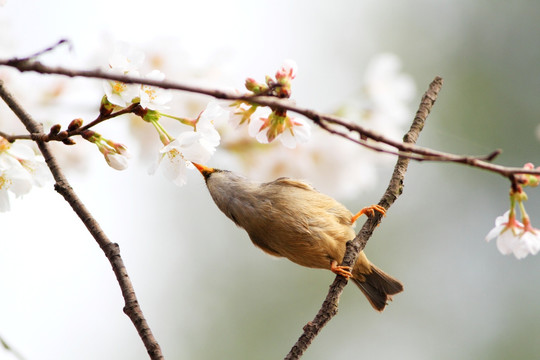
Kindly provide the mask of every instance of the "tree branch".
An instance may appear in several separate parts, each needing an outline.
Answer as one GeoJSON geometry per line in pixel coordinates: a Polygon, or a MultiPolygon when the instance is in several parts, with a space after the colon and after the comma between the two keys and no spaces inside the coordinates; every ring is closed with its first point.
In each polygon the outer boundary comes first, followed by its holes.
{"type": "Polygon", "coordinates": [[[63,196],[87,228],[105,254],[111,265],[121,289],[122,295],[125,301],[124,312],[132,321],[148,352],[151,359],[164,359],[160,347],[153,335],[138,303],[134,289],[120,254],[119,246],[108,239],[98,223],[89,212],[73,190],[65,177],[47,143],[40,138],[44,135],[42,125],[33,120],[6,89],[0,80],[0,96],[21,121],[32,136],[36,135],[35,140],[55,180],[55,190],[63,196]]]}
{"type": "Polygon", "coordinates": [[[212,89],[168,81],[162,81],[110,73],[98,69],[94,70],[73,70],[60,67],[48,67],[37,61],[31,61],[27,58],[20,59],[15,58],[8,60],[0,60],[0,65],[12,67],[22,72],[37,72],[43,74],[53,74],[76,77],[98,78],[134,84],[143,84],[157,87],[206,95],[219,99],[239,101],[288,110],[304,116],[308,118],[325,130],[376,151],[385,152],[420,161],[454,162],[482,169],[499,174],[511,180],[511,175],[522,174],[529,174],[540,175],[540,170],[501,166],[489,163],[499,154],[501,150],[496,150],[487,155],[481,156],[466,156],[442,152],[417,146],[415,144],[396,141],[356,124],[350,123],[339,117],[318,112],[297,106],[293,101],[269,96],[255,96],[248,94],[240,94],[236,92],[212,89]],[[339,126],[360,135],[360,139],[356,139],[343,132],[334,129],[328,125],[339,126]],[[390,150],[381,144],[389,145],[396,150],[390,150]],[[374,140],[375,144],[366,140],[368,139],[374,140]]]}
{"type": "MultiPolygon", "coordinates": [[[[326,298],[314,319],[304,326],[303,333],[284,360],[290,360],[299,359],[322,329],[338,312],[338,305],[339,299],[348,281],[341,276],[337,276],[331,286],[326,298]]],[[[404,142],[408,144],[413,144],[415,143],[442,86],[442,78],[436,77],[430,85],[428,89],[422,98],[421,103],[411,126],[409,130],[404,137],[404,142]]],[[[382,219],[382,215],[377,213],[366,221],[354,240],[348,242],[342,265],[352,267],[355,263],[361,250],[363,250],[376,227],[378,226],[382,219]]],[[[400,156],[397,161],[389,184],[383,196],[379,202],[380,205],[387,209],[394,203],[403,190],[403,180],[410,160],[408,157],[400,156]]]]}

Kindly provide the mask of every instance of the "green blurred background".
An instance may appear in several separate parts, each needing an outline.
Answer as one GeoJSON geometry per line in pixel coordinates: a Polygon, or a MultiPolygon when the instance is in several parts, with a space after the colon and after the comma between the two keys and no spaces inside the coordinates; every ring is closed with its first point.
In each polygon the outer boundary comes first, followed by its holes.
{"type": "MultiPolygon", "coordinates": [[[[237,87],[245,76],[272,73],[283,58],[294,58],[301,68],[293,89],[298,104],[329,112],[356,92],[369,57],[380,52],[395,52],[403,61],[403,69],[417,81],[418,99],[436,74],[445,78],[443,89],[418,144],[458,154],[486,154],[498,148],[505,150],[496,163],[518,167],[529,161],[540,165],[536,133],[540,111],[540,1],[338,1],[274,1],[126,2],[88,2],[9,0],[0,12],[5,31],[0,36],[10,41],[17,55],[29,54],[67,36],[81,54],[94,51],[105,35],[137,44],[164,37],[180,43],[191,57],[205,59],[223,49],[234,49],[233,76],[237,87]]],[[[353,358],[370,359],[540,359],[540,259],[534,256],[521,260],[499,254],[494,243],[486,243],[484,237],[508,206],[509,182],[500,176],[459,165],[423,162],[410,164],[403,193],[365,248],[371,260],[404,283],[405,289],[382,314],[374,312],[357,288],[348,285],[341,300],[339,313],[311,345],[303,359],[353,358]]],[[[112,240],[119,243],[143,310],[168,359],[283,359],[319,308],[334,277],[331,272],[302,268],[285,260],[272,259],[251,245],[247,235],[224,217],[214,205],[199,175],[193,173],[187,185],[179,189],[159,176],[147,177],[145,163],[135,164],[122,174],[108,169],[95,151],[85,154],[97,164],[91,172],[70,175],[74,186],[112,240]]],[[[146,353],[127,317],[122,312],[123,303],[113,275],[99,249],[53,189],[44,189],[15,202],[10,213],[0,215],[0,335],[29,359],[146,359],[146,353]]],[[[390,169],[381,174],[376,189],[343,202],[352,210],[378,201],[386,186],[390,169]]],[[[539,193],[530,189],[527,207],[534,226],[540,227],[539,193]]],[[[67,124],[76,107],[57,116],[67,124]]],[[[89,107],[96,102],[92,97],[80,105],[89,107]]],[[[13,356],[0,349],[0,360],[13,356]]]]}

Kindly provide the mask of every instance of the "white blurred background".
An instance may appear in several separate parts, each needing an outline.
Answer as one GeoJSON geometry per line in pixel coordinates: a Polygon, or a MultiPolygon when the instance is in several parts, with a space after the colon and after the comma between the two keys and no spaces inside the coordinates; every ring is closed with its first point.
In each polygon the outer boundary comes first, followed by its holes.
{"type": "MultiPolygon", "coordinates": [[[[331,113],[359,95],[367,65],[376,54],[390,52],[402,58],[402,70],[414,78],[418,90],[411,107],[411,115],[426,87],[437,74],[446,82],[418,144],[458,154],[486,154],[499,147],[504,150],[497,162],[518,167],[529,161],[538,164],[540,144],[535,134],[540,112],[540,24],[537,18],[540,2],[474,1],[433,2],[423,1],[295,1],[94,1],[90,2],[9,0],[0,9],[0,54],[4,57],[29,55],[67,37],[74,50],[60,49],[42,59],[48,64],[87,68],[104,67],[116,41],[126,41],[147,53],[147,59],[158,60],[169,79],[239,89],[247,75],[262,80],[265,74],[273,74],[284,58],[296,59],[300,72],[293,84],[293,97],[300,105],[331,113]]],[[[134,149],[136,156],[124,173],[110,169],[94,146],[81,142],[69,149],[55,148],[66,167],[73,187],[113,241],[118,242],[145,316],[168,359],[283,359],[301,333],[303,325],[314,317],[334,276],[328,271],[308,269],[266,256],[215,207],[199,174],[193,173],[184,187],[177,187],[160,176],[146,174],[158,148],[156,141],[142,142],[152,129],[134,130],[128,118],[119,118],[95,130],[134,149]]],[[[340,312],[320,334],[303,358],[307,359],[349,358],[408,359],[535,359],[540,355],[540,258],[534,256],[521,260],[499,254],[494,244],[483,241],[495,218],[507,210],[509,183],[502,177],[453,164],[411,163],[403,193],[365,249],[373,262],[403,282],[406,288],[381,315],[375,312],[356,288],[348,285],[340,302],[340,312]]],[[[129,319],[122,312],[123,302],[116,280],[104,255],[62,198],[49,186],[12,201],[12,211],[0,214],[0,336],[27,359],[147,359],[147,354],[129,319]]],[[[37,121],[67,125],[74,117],[95,118],[102,93],[100,81],[39,76],[2,70],[8,85],[37,121]]],[[[353,212],[379,199],[388,181],[388,159],[381,159],[375,179],[359,193],[339,197],[353,212]]],[[[340,189],[332,189],[332,173],[323,167],[313,167],[305,178],[328,193],[337,194],[340,189]]],[[[208,99],[175,93],[175,111],[200,112],[208,99]]],[[[534,226],[540,226],[539,194],[530,189],[527,207],[534,226]]],[[[0,104],[0,127],[9,132],[21,131],[4,104],[0,104]]],[[[220,151],[209,165],[249,172],[220,151]]],[[[0,348],[0,359],[14,359],[13,354],[0,348]]],[[[363,168],[349,168],[356,176],[363,168]]]]}

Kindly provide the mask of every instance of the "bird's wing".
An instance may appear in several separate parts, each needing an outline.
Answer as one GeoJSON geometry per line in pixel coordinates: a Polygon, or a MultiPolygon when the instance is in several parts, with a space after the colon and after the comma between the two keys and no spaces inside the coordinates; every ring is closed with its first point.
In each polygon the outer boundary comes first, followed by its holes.
{"type": "Polygon", "coordinates": [[[316,191],[311,185],[303,181],[289,178],[285,177],[281,177],[271,182],[264,184],[267,185],[281,185],[294,187],[310,191],[316,191]]]}

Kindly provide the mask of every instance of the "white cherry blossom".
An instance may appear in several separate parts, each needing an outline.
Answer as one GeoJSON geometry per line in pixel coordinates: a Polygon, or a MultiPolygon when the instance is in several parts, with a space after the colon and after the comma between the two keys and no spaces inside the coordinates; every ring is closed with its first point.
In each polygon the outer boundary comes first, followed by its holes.
{"type": "MultiPolygon", "coordinates": [[[[140,103],[143,108],[147,108],[153,110],[162,110],[168,108],[166,105],[172,99],[172,95],[170,91],[165,89],[160,88],[146,85],[141,85],[139,97],[140,97],[140,103]]],[[[154,70],[146,75],[145,78],[153,80],[161,81],[165,79],[165,74],[158,70],[154,70]]]]}
{"type": "Polygon", "coordinates": [[[41,155],[36,155],[34,151],[28,146],[20,142],[16,142],[11,144],[4,139],[0,137],[0,212],[8,211],[10,208],[10,198],[9,193],[13,193],[17,197],[27,194],[31,189],[33,185],[42,186],[50,180],[51,176],[41,155]]]}
{"type": "Polygon", "coordinates": [[[229,114],[224,110],[215,102],[210,102],[207,107],[201,114],[196,122],[194,130],[182,131],[176,138],[166,145],[160,150],[157,162],[153,164],[149,171],[152,174],[156,172],[158,168],[162,168],[163,175],[168,179],[179,186],[186,184],[186,168],[194,168],[191,162],[203,164],[207,162],[215,152],[220,143],[220,136],[214,126],[214,122],[219,120],[224,121],[228,118],[229,114]]]}
{"type": "Polygon", "coordinates": [[[497,240],[497,249],[504,255],[513,254],[518,259],[524,258],[529,254],[536,255],[540,250],[540,233],[538,230],[531,227],[526,227],[520,222],[513,217],[509,218],[510,211],[507,211],[504,215],[497,217],[495,221],[495,227],[487,234],[486,239],[488,242],[496,238],[497,240]]]}
{"type": "Polygon", "coordinates": [[[125,74],[130,73],[136,71],[140,68],[143,63],[145,56],[143,52],[136,49],[130,45],[123,42],[118,42],[113,53],[109,59],[109,64],[110,68],[125,74]]]}
{"type": "MultiPolygon", "coordinates": [[[[126,107],[130,105],[139,95],[140,91],[140,86],[135,84],[127,84],[119,81],[109,80],[103,80],[103,89],[108,101],[113,104],[122,107],[126,107]]],[[[122,72],[115,70],[111,69],[110,72],[114,74],[123,74],[122,72]]],[[[137,72],[133,71],[128,75],[138,76],[137,72]]]]}

